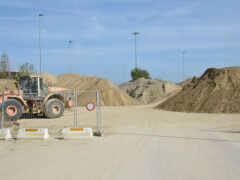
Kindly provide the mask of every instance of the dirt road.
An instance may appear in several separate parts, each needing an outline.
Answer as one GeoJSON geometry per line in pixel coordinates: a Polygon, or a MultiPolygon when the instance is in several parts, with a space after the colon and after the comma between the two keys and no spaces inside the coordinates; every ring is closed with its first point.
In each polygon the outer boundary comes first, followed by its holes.
{"type": "MultiPolygon", "coordinates": [[[[95,137],[91,139],[69,140],[59,140],[53,138],[47,141],[37,140],[24,140],[0,141],[0,179],[72,179],[76,180],[83,179],[107,179],[111,180],[116,179],[137,179],[141,180],[162,179],[174,180],[179,179],[187,180],[198,179],[224,180],[229,179],[234,180],[238,180],[240,176],[240,115],[175,113],[152,109],[152,106],[140,106],[136,107],[103,107],[102,109],[105,131],[105,136],[101,137],[95,137]]],[[[66,112],[63,118],[51,120],[47,119],[23,119],[19,121],[21,127],[48,127],[52,136],[56,138],[56,132],[58,129],[72,124],[72,112],[66,112]]],[[[85,111],[79,114],[80,120],[80,124],[89,126],[94,118],[95,114],[89,114],[85,111]]]]}

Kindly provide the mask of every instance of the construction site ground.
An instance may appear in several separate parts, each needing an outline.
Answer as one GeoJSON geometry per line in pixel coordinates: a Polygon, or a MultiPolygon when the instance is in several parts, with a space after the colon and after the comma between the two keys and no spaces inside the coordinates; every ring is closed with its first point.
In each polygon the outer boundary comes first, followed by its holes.
{"type": "MultiPolygon", "coordinates": [[[[73,111],[66,111],[61,119],[22,119],[18,121],[21,127],[43,127],[48,128],[51,138],[48,140],[20,140],[0,141],[0,175],[1,179],[74,179],[101,179],[105,180],[122,179],[166,179],[170,180],[181,179],[187,180],[198,179],[224,180],[226,179],[237,180],[240,176],[240,114],[201,114],[170,112],[154,109],[152,104],[144,106],[134,106],[102,107],[102,116],[105,133],[103,137],[94,137],[90,139],[64,140],[59,139],[57,133],[62,127],[72,126],[73,122],[73,111]]],[[[87,110],[78,115],[79,125],[90,126],[96,124],[95,113],[88,114],[87,110]]]]}

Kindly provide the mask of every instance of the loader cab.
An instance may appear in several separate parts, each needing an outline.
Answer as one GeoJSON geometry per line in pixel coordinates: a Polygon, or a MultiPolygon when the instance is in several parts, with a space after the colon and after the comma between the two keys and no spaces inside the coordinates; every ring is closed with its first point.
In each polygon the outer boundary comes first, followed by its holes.
{"type": "Polygon", "coordinates": [[[23,92],[24,99],[37,99],[41,98],[41,95],[43,91],[43,81],[41,77],[34,76],[30,77],[31,76],[24,76],[26,77],[22,77],[20,81],[20,89],[24,91],[23,92]]]}

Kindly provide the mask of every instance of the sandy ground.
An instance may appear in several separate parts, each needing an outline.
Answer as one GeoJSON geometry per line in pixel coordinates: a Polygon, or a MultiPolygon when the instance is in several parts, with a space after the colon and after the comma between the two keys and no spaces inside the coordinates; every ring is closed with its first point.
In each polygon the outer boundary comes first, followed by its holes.
{"type": "MultiPolygon", "coordinates": [[[[49,140],[22,140],[0,141],[0,179],[4,180],[19,179],[77,179],[105,179],[123,179],[140,180],[163,179],[174,180],[178,179],[189,180],[196,179],[227,180],[238,180],[240,176],[240,115],[234,114],[229,115],[223,114],[199,114],[168,112],[154,109],[150,106],[126,107],[103,107],[102,112],[105,134],[103,137],[94,137],[91,139],[67,140],[61,140],[57,139],[57,132],[63,127],[71,126],[73,123],[73,112],[69,111],[60,119],[23,119],[18,121],[21,127],[48,127],[52,138],[49,140]]],[[[80,126],[96,126],[96,112],[89,112],[81,108],[78,114],[80,126]]]]}

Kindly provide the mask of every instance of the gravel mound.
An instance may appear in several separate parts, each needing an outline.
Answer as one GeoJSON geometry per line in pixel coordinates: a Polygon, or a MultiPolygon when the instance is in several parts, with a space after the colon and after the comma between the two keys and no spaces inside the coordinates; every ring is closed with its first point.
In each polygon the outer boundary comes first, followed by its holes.
{"type": "Polygon", "coordinates": [[[190,112],[213,113],[240,113],[240,67],[226,67],[228,68],[219,69],[211,68],[206,70],[204,74],[199,78],[193,78],[191,82],[185,85],[181,92],[170,98],[156,107],[162,109],[172,111],[190,112]]]}
{"type": "Polygon", "coordinates": [[[48,73],[49,72],[44,72],[43,74],[42,72],[43,81],[45,85],[47,80],[49,84],[50,85],[56,85],[58,81],[58,77],[56,75],[48,73]]]}
{"type": "Polygon", "coordinates": [[[140,102],[144,104],[148,104],[151,103],[156,102],[169,95],[177,92],[181,90],[181,88],[180,86],[175,84],[172,82],[165,81],[160,79],[150,79],[140,78],[133,82],[127,82],[120,85],[119,86],[124,92],[128,93],[131,97],[136,99],[140,102]]]}
{"type": "Polygon", "coordinates": [[[188,78],[182,82],[177,85],[179,85],[183,88],[185,85],[192,82],[193,78],[195,78],[197,77],[192,77],[192,78],[188,78]]]}

